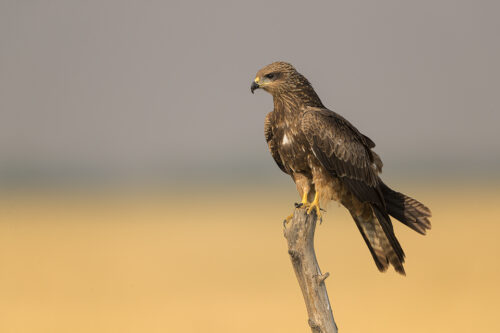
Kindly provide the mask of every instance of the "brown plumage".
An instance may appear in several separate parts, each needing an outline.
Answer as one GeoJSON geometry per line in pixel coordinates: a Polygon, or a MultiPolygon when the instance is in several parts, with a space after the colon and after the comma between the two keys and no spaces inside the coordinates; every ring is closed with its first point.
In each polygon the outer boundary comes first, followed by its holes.
{"type": "Polygon", "coordinates": [[[308,212],[314,211],[321,218],[319,203],[334,200],[339,202],[349,210],[370,251],[379,270],[384,272],[391,264],[400,274],[405,274],[403,266],[405,255],[395,235],[389,214],[419,233],[424,234],[431,226],[429,219],[431,213],[429,209],[418,201],[391,189],[383,183],[379,176],[382,169],[382,162],[379,156],[372,150],[375,146],[372,140],[358,131],[355,127],[340,115],[325,108],[308,80],[291,65],[285,62],[275,62],[259,70],[251,87],[252,93],[259,88],[268,92],[273,96],[274,110],[267,115],[265,121],[265,137],[272,156],[282,171],[290,175],[295,182],[303,204],[309,207],[308,212]]]}

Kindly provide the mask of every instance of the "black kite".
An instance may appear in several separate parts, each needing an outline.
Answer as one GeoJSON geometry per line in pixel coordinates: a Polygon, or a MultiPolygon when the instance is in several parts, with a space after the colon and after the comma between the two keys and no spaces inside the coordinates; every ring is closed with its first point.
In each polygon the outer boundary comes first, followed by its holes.
{"type": "Polygon", "coordinates": [[[251,87],[252,93],[259,88],[268,92],[273,96],[274,110],[267,115],[265,121],[265,137],[272,155],[281,170],[292,177],[302,198],[301,204],[308,207],[308,214],[314,211],[321,219],[320,204],[330,200],[338,201],[349,210],[371,253],[379,270],[384,272],[390,264],[401,274],[405,274],[403,266],[405,255],[395,235],[389,214],[419,233],[424,234],[431,226],[429,219],[431,212],[427,207],[414,199],[393,190],[383,183],[379,176],[382,169],[382,160],[372,149],[376,146],[372,140],[358,131],[355,127],[340,115],[324,107],[320,99],[307,79],[290,64],[283,62],[275,62],[259,70],[251,87]]]}

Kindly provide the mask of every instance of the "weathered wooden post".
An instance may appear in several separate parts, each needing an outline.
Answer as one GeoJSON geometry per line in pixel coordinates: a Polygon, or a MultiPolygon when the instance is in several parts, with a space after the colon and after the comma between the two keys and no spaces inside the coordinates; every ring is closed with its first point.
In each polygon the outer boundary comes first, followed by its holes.
{"type": "Polygon", "coordinates": [[[325,280],[329,275],[329,273],[322,274],[317,261],[314,249],[314,237],[317,220],[317,217],[314,211],[308,215],[304,207],[295,208],[293,218],[284,224],[284,235],[287,240],[288,246],[288,252],[305,301],[309,318],[308,322],[313,333],[336,333],[338,330],[334,319],[325,284],[325,280]]]}

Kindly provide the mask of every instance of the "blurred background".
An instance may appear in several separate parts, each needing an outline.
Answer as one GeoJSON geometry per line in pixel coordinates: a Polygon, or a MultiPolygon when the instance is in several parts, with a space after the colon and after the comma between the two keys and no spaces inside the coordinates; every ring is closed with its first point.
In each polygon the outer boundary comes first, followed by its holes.
{"type": "Polygon", "coordinates": [[[385,164],[383,178],[389,185],[427,204],[433,210],[433,228],[425,238],[397,223],[394,229],[407,255],[407,276],[378,272],[357,229],[345,210],[332,204],[317,232],[316,246],[321,268],[332,275],[326,282],[338,327],[344,332],[378,331],[391,332],[499,332],[500,326],[495,317],[500,307],[500,245],[496,238],[500,231],[500,142],[498,138],[500,95],[500,4],[496,1],[336,1],[307,3],[303,1],[196,2],[156,1],[0,1],[0,296],[0,332],[213,332],[308,331],[306,310],[286,251],[281,222],[299,199],[292,180],[278,169],[268,152],[263,133],[264,116],[272,109],[272,96],[258,90],[254,96],[248,90],[257,70],[276,59],[290,62],[311,81],[325,105],[349,119],[360,131],[374,140],[385,164]]]}

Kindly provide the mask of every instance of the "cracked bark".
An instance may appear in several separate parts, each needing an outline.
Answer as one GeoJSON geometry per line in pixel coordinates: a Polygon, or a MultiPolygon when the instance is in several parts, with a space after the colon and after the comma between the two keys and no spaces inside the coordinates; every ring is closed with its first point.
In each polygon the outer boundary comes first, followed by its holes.
{"type": "Polygon", "coordinates": [[[317,218],[315,213],[308,215],[305,208],[296,208],[292,219],[284,225],[284,234],[288,244],[288,250],[294,270],[302,292],[306,306],[309,318],[308,322],[313,333],[337,333],[338,329],[335,323],[330,304],[325,283],[325,279],[329,276],[329,273],[322,274],[317,261],[314,249],[314,235],[316,226],[317,218]]]}

